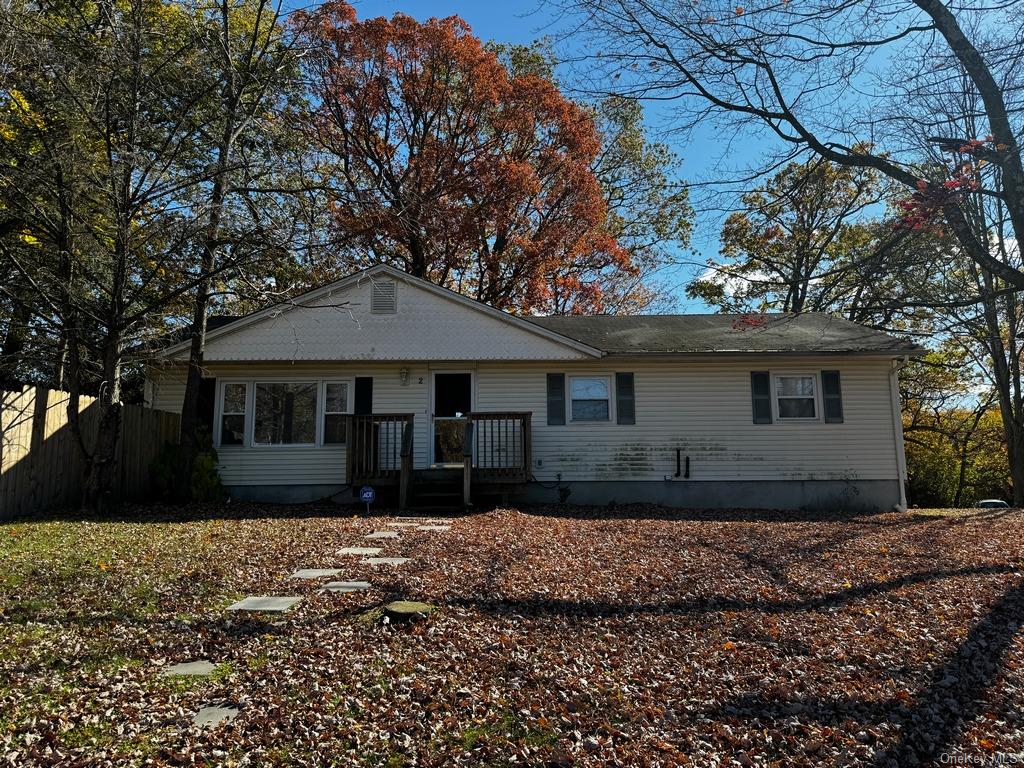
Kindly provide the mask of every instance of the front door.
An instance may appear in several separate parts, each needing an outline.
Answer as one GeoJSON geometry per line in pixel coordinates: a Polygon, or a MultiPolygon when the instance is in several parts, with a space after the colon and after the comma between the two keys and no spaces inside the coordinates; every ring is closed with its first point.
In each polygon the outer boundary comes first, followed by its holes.
{"type": "Polygon", "coordinates": [[[434,465],[455,464],[462,464],[465,423],[472,408],[472,373],[434,373],[433,386],[433,461],[434,465]]]}

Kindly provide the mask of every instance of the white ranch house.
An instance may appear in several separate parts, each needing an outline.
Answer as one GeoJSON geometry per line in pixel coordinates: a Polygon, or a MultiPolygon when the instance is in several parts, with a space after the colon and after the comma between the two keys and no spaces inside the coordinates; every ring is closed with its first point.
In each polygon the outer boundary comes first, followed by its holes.
{"type": "MultiPolygon", "coordinates": [[[[240,318],[213,318],[207,338],[204,407],[218,451],[222,481],[234,498],[257,500],[347,499],[364,484],[395,494],[402,504],[425,505],[498,495],[526,501],[569,501],[575,503],[650,502],[689,507],[905,509],[905,466],[896,376],[902,361],[922,351],[913,344],[829,315],[766,315],[764,324],[729,315],[515,317],[381,264],[290,301],[240,318]]],[[[187,342],[167,348],[148,374],[145,399],[155,409],[181,411],[187,342]]]]}

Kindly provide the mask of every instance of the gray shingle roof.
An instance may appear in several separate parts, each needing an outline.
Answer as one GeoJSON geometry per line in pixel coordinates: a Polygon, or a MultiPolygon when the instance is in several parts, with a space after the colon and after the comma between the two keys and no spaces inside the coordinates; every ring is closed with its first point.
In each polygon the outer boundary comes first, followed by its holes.
{"type": "Polygon", "coordinates": [[[892,336],[840,318],[818,313],[808,313],[797,315],[777,314],[749,315],[711,314],[624,316],[560,316],[527,318],[538,325],[611,354],[662,353],[876,353],[897,355],[918,354],[924,351],[911,341],[892,336]]]}

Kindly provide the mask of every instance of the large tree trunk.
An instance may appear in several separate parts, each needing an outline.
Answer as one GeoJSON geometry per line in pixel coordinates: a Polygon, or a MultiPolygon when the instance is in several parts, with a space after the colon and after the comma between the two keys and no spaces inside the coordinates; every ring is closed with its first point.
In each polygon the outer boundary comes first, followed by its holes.
{"type": "Polygon", "coordinates": [[[1018,425],[1012,438],[1008,436],[1008,443],[1007,447],[1011,481],[1013,486],[1013,507],[1024,507],[1024,431],[1018,425]]]}
{"type": "Polygon", "coordinates": [[[120,334],[112,330],[105,343],[103,353],[103,375],[97,404],[99,417],[95,442],[90,460],[87,464],[83,485],[82,508],[87,511],[100,512],[106,508],[115,490],[117,462],[117,445],[120,434],[122,410],[120,385],[122,346],[120,334]]]}
{"type": "MultiPolygon", "coordinates": [[[[1013,359],[1017,353],[1016,343],[1010,334],[1007,341],[1010,345],[1009,350],[1003,340],[1003,319],[1000,314],[998,300],[993,297],[994,282],[990,274],[982,272],[984,296],[982,303],[986,334],[985,344],[991,361],[991,376],[997,396],[1006,446],[1009,473],[1012,481],[1014,506],[1024,506],[1024,409],[1021,398],[1020,368],[1013,359]]],[[[1015,329],[1015,319],[1010,317],[1010,327],[1015,329]]],[[[1012,310],[1013,305],[1009,304],[1006,309],[1012,310]]]]}
{"type": "MultiPolygon", "coordinates": [[[[227,173],[232,159],[234,140],[239,124],[237,83],[229,70],[225,90],[222,95],[223,120],[222,131],[217,153],[217,172],[210,195],[208,219],[200,259],[200,279],[196,288],[189,358],[180,424],[180,464],[175,496],[178,501],[185,502],[191,499],[191,480],[197,449],[198,409],[205,350],[206,325],[214,272],[216,267],[224,204],[228,189],[227,173]]],[[[228,58],[226,64],[230,71],[230,37],[227,32],[229,23],[226,3],[222,5],[223,41],[228,58]]]]}
{"type": "MultiPolygon", "coordinates": [[[[191,498],[191,480],[197,448],[198,409],[203,367],[205,346],[206,323],[210,294],[210,280],[204,277],[197,288],[193,318],[189,358],[180,424],[180,432],[179,437],[181,462],[175,496],[178,501],[185,502],[191,498]]],[[[203,262],[206,263],[208,257],[204,248],[203,262]]]]}

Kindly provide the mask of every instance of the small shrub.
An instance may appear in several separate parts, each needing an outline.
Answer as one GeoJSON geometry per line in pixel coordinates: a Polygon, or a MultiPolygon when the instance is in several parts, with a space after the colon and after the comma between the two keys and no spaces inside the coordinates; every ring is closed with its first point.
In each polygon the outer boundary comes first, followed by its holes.
{"type": "MultiPolygon", "coordinates": [[[[207,430],[202,429],[197,432],[196,452],[193,463],[188,499],[197,502],[215,502],[223,500],[224,496],[223,488],[217,470],[218,457],[212,441],[212,437],[207,430]]],[[[181,497],[176,491],[183,461],[181,446],[175,443],[167,443],[150,466],[151,485],[155,496],[158,500],[172,500],[181,497]]]]}

